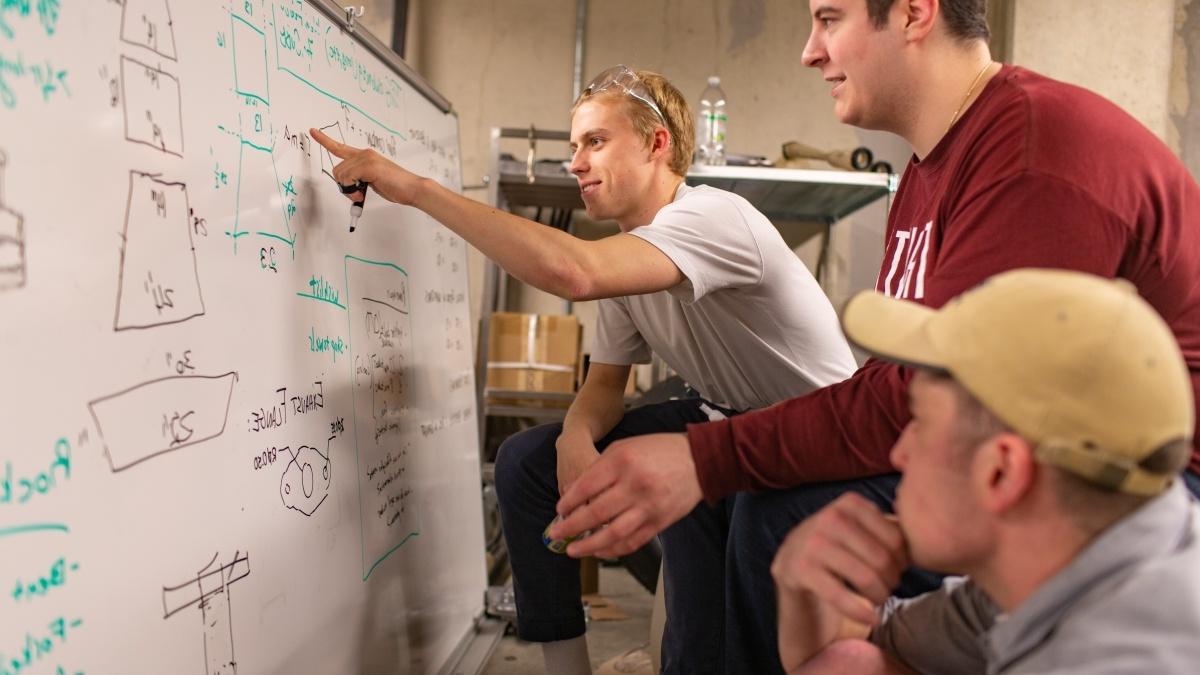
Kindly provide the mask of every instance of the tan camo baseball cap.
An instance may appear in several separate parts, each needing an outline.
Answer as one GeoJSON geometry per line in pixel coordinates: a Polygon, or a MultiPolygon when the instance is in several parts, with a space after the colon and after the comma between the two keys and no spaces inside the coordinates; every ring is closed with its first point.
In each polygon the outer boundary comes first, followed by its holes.
{"type": "Polygon", "coordinates": [[[1165,443],[1192,438],[1195,412],[1190,378],[1175,338],[1165,322],[1128,282],[1064,270],[1024,269],[999,274],[936,310],[873,292],[862,292],[849,301],[841,319],[847,336],[860,347],[885,360],[946,371],[1003,422],[1037,446],[1038,460],[1075,473],[1102,486],[1137,495],[1155,495],[1167,486],[1175,474],[1155,474],[1137,464],[1165,443]]]}

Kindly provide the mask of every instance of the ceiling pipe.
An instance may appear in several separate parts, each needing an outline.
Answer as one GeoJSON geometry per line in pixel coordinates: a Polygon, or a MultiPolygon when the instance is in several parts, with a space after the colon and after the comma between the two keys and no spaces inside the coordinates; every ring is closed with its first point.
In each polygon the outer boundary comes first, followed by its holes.
{"type": "Polygon", "coordinates": [[[577,14],[574,53],[574,69],[572,102],[578,99],[582,90],[583,84],[584,50],[588,4],[588,0],[577,0],[577,14]]]}

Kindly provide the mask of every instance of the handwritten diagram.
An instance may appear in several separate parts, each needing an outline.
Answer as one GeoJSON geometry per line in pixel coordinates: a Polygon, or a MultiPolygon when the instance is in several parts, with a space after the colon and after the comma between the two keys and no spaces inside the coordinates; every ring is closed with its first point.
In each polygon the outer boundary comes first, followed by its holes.
{"type": "MultiPolygon", "coordinates": [[[[321,161],[321,165],[322,173],[332,180],[336,180],[332,173],[333,168],[341,161],[332,156],[328,150],[322,146],[318,146],[318,150],[321,161]]],[[[345,143],[345,138],[339,122],[319,127],[322,132],[340,142],[345,143]]]]}
{"type": "Polygon", "coordinates": [[[282,474],[280,486],[280,496],[285,506],[289,509],[295,510],[310,517],[324,502],[328,496],[331,482],[330,445],[334,437],[328,439],[325,453],[311,446],[302,446],[296,451],[284,448],[292,457],[282,474]]]}
{"type": "Polygon", "coordinates": [[[173,60],[177,59],[173,22],[167,0],[124,0],[122,4],[121,39],[127,43],[144,47],[163,57],[173,60]]]}
{"type": "Polygon", "coordinates": [[[7,206],[4,190],[4,174],[7,162],[7,155],[0,149],[0,292],[23,287],[26,281],[25,241],[22,215],[7,206]]]}
{"type": "Polygon", "coordinates": [[[398,159],[399,142],[410,139],[403,130],[408,127],[407,118],[406,86],[393,73],[377,69],[361,52],[329,39],[329,26],[314,5],[307,3],[278,3],[272,11],[276,63],[276,72],[286,75],[339,105],[346,114],[342,131],[356,143],[371,147],[394,160],[398,159]],[[345,98],[334,93],[329,86],[314,84],[313,73],[323,66],[336,76],[342,76],[353,80],[353,86],[362,97],[345,98]],[[374,111],[387,110],[386,117],[371,113],[361,105],[367,100],[374,111]]]}
{"type": "Polygon", "coordinates": [[[248,553],[235,552],[231,561],[225,564],[218,564],[219,553],[215,554],[210,562],[196,573],[195,577],[182,583],[162,588],[164,620],[189,607],[198,606],[202,618],[206,675],[236,675],[237,665],[233,637],[230,585],[250,575],[248,553]]]}
{"type": "Polygon", "coordinates": [[[217,376],[173,376],[150,381],[89,402],[88,407],[104,445],[104,451],[113,472],[119,472],[160,455],[216,438],[224,432],[234,384],[238,380],[236,371],[217,376]]]}
{"type": "Polygon", "coordinates": [[[404,269],[392,263],[346,256],[346,268],[351,354],[353,364],[352,397],[355,419],[355,445],[358,456],[360,509],[363,544],[364,579],[385,559],[416,533],[416,520],[405,502],[410,493],[406,474],[408,445],[403,436],[413,425],[404,423],[410,412],[410,370],[413,364],[408,273],[404,269]]]}
{"type": "MultiPolygon", "coordinates": [[[[297,199],[298,195],[294,177],[280,174],[270,111],[271,101],[268,74],[268,52],[265,32],[245,18],[231,13],[231,47],[234,70],[234,92],[238,100],[236,132],[221,125],[222,130],[236,136],[239,144],[238,166],[235,181],[238,203],[242,194],[255,195],[278,193],[280,207],[256,215],[253,220],[244,220],[240,208],[234,215],[233,229],[225,233],[233,239],[236,254],[238,238],[251,233],[281,242],[294,249],[296,237],[293,225],[298,213],[297,199]]],[[[282,150],[290,149],[292,145],[284,144],[282,150]]]]}
{"type": "Polygon", "coordinates": [[[257,99],[266,105],[270,105],[266,40],[264,31],[237,15],[233,15],[234,20],[232,25],[235,90],[238,95],[257,99]]]}
{"type": "Polygon", "coordinates": [[[114,330],[139,329],[181,322],[204,314],[204,303],[200,287],[192,235],[191,213],[185,183],[164,181],[152,174],[131,171],[126,216],[122,238],[117,304],[114,330]]]}
{"type": "Polygon", "coordinates": [[[121,85],[126,139],[131,142],[149,146],[166,153],[182,157],[184,148],[181,89],[178,78],[165,71],[123,55],[120,58],[121,85]]]}

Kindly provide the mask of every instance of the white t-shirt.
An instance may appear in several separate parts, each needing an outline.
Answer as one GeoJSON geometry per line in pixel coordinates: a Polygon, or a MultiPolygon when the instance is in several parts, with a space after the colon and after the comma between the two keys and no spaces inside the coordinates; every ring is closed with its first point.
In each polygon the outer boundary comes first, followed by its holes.
{"type": "Polygon", "coordinates": [[[740,410],[760,408],[845,379],[857,368],[830,302],[807,268],[786,244],[769,220],[740,196],[707,186],[690,187],[681,184],[673,202],[659,211],[651,223],[629,232],[660,249],[682,272],[686,280],[666,291],[601,300],[592,362],[624,366],[649,361],[651,349],[706,399],[740,410]]]}

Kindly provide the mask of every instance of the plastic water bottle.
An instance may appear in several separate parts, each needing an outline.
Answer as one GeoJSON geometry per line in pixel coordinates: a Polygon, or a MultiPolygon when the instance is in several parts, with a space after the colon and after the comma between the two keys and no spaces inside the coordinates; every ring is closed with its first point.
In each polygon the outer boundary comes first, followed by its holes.
{"type": "Polygon", "coordinates": [[[726,99],[718,76],[709,76],[707,86],[701,96],[698,113],[697,136],[698,164],[721,165],[726,164],[725,147],[727,118],[726,113],[726,99]]]}

